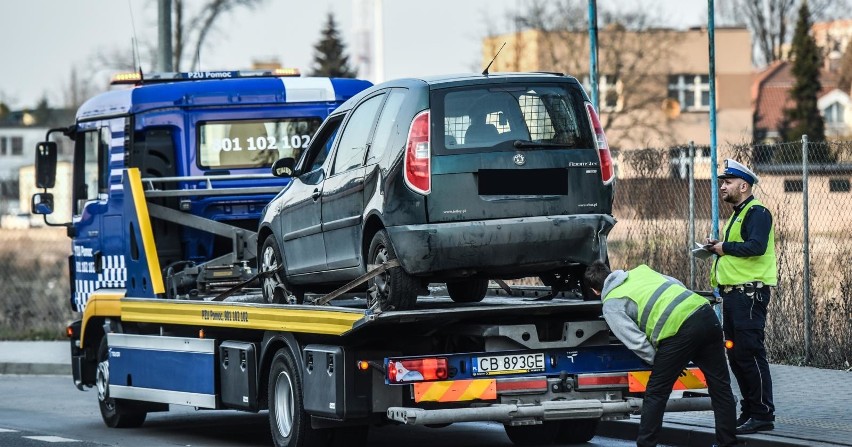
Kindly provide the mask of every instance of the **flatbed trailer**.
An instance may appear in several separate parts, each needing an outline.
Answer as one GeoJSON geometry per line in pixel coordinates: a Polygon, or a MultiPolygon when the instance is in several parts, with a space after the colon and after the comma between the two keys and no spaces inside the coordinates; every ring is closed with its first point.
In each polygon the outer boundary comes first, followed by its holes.
{"type": "MultiPolygon", "coordinates": [[[[258,292],[250,289],[218,301],[207,299],[177,300],[125,297],[122,290],[103,289],[93,292],[82,320],[70,326],[74,379],[79,388],[96,387],[105,423],[115,427],[141,426],[148,412],[167,410],[169,403],[209,409],[268,410],[274,443],[279,446],[336,445],[364,445],[369,425],[394,424],[439,426],[464,421],[496,421],[504,424],[511,440],[520,445],[586,441],[594,436],[598,421],[625,418],[641,409],[641,394],[630,390],[648,366],[613,338],[600,314],[600,303],[558,296],[550,299],[498,296],[495,291],[479,303],[457,304],[438,290],[419,298],[414,310],[375,312],[368,308],[366,298],[351,293],[325,304],[281,305],[265,303],[258,292]]],[[[707,398],[683,398],[671,401],[670,409],[708,409],[707,398]]],[[[680,384],[701,389],[700,372],[690,371],[680,384]]],[[[528,296],[539,291],[523,288],[528,296]]]]}

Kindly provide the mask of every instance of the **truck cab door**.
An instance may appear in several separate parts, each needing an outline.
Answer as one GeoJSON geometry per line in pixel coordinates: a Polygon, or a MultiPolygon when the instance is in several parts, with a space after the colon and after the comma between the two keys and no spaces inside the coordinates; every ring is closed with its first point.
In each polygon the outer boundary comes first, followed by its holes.
{"type": "Polygon", "coordinates": [[[75,311],[82,312],[92,292],[100,287],[98,277],[101,269],[103,253],[101,242],[103,218],[108,209],[109,187],[109,132],[107,127],[104,132],[96,128],[82,130],[78,132],[75,141],[74,162],[72,188],[72,223],[73,227],[72,250],[72,291],[71,304],[75,311]]]}

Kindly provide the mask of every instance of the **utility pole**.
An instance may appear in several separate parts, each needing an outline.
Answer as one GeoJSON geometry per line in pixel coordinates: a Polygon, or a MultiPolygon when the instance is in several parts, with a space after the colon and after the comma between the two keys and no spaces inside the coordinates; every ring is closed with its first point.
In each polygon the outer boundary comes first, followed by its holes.
{"type": "Polygon", "coordinates": [[[597,23],[596,0],[588,0],[588,26],[590,41],[590,64],[589,79],[591,88],[592,104],[595,110],[600,114],[599,101],[598,76],[598,56],[597,33],[597,23]]]}
{"type": "Polygon", "coordinates": [[[173,72],[173,62],[171,16],[171,0],[158,0],[158,71],[163,72],[173,72]]]}

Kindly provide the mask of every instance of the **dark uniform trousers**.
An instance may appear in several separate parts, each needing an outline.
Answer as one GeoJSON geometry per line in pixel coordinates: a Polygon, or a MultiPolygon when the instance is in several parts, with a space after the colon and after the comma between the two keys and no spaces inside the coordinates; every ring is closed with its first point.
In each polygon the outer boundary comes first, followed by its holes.
{"type": "Polygon", "coordinates": [[[654,362],[644,398],[640,425],[637,441],[637,447],[657,446],[657,436],[661,426],[666,404],[676,379],[691,360],[704,374],[707,382],[715,419],[716,439],[720,446],[732,446],[737,444],[735,433],[736,409],[725,359],[721,325],[715,313],[709,305],[704,305],[695,311],[684,322],[676,334],[660,342],[655,355],[654,362]]]}
{"type": "Polygon", "coordinates": [[[741,405],[743,414],[758,420],[774,421],[774,409],[771,377],[764,344],[767,309],[770,299],[770,288],[765,286],[757,290],[749,297],[745,290],[735,288],[727,292],[722,291],[724,331],[727,339],[734,342],[733,348],[727,351],[731,369],[738,382],[743,399],[741,405]]]}

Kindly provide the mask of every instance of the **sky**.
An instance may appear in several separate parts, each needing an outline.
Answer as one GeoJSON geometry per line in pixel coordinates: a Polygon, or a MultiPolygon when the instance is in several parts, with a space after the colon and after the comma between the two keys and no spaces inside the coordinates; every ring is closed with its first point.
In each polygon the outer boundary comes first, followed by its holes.
{"type": "MultiPolygon", "coordinates": [[[[139,42],[156,42],[157,0],[0,0],[0,99],[13,109],[32,108],[45,96],[51,106],[62,106],[72,69],[89,74],[97,55],[130,48],[134,32],[139,42]]],[[[522,0],[384,0],[385,79],[413,76],[480,71],[482,67],[481,40],[491,31],[509,31],[507,16],[529,2],[522,0]]],[[[313,58],[313,46],[318,40],[328,12],[333,12],[351,58],[354,37],[352,0],[266,0],[265,4],[253,10],[239,10],[221,18],[200,55],[202,69],[209,70],[249,68],[254,60],[278,60],[283,66],[299,68],[303,73],[310,70],[313,58]]],[[[665,25],[677,28],[706,25],[706,2],[702,0],[641,0],[660,9],[666,20],[665,25]]],[[[635,5],[637,0],[598,0],[598,7],[618,5],[635,5]]],[[[114,73],[109,70],[100,70],[90,75],[94,79],[107,79],[114,73]]]]}

